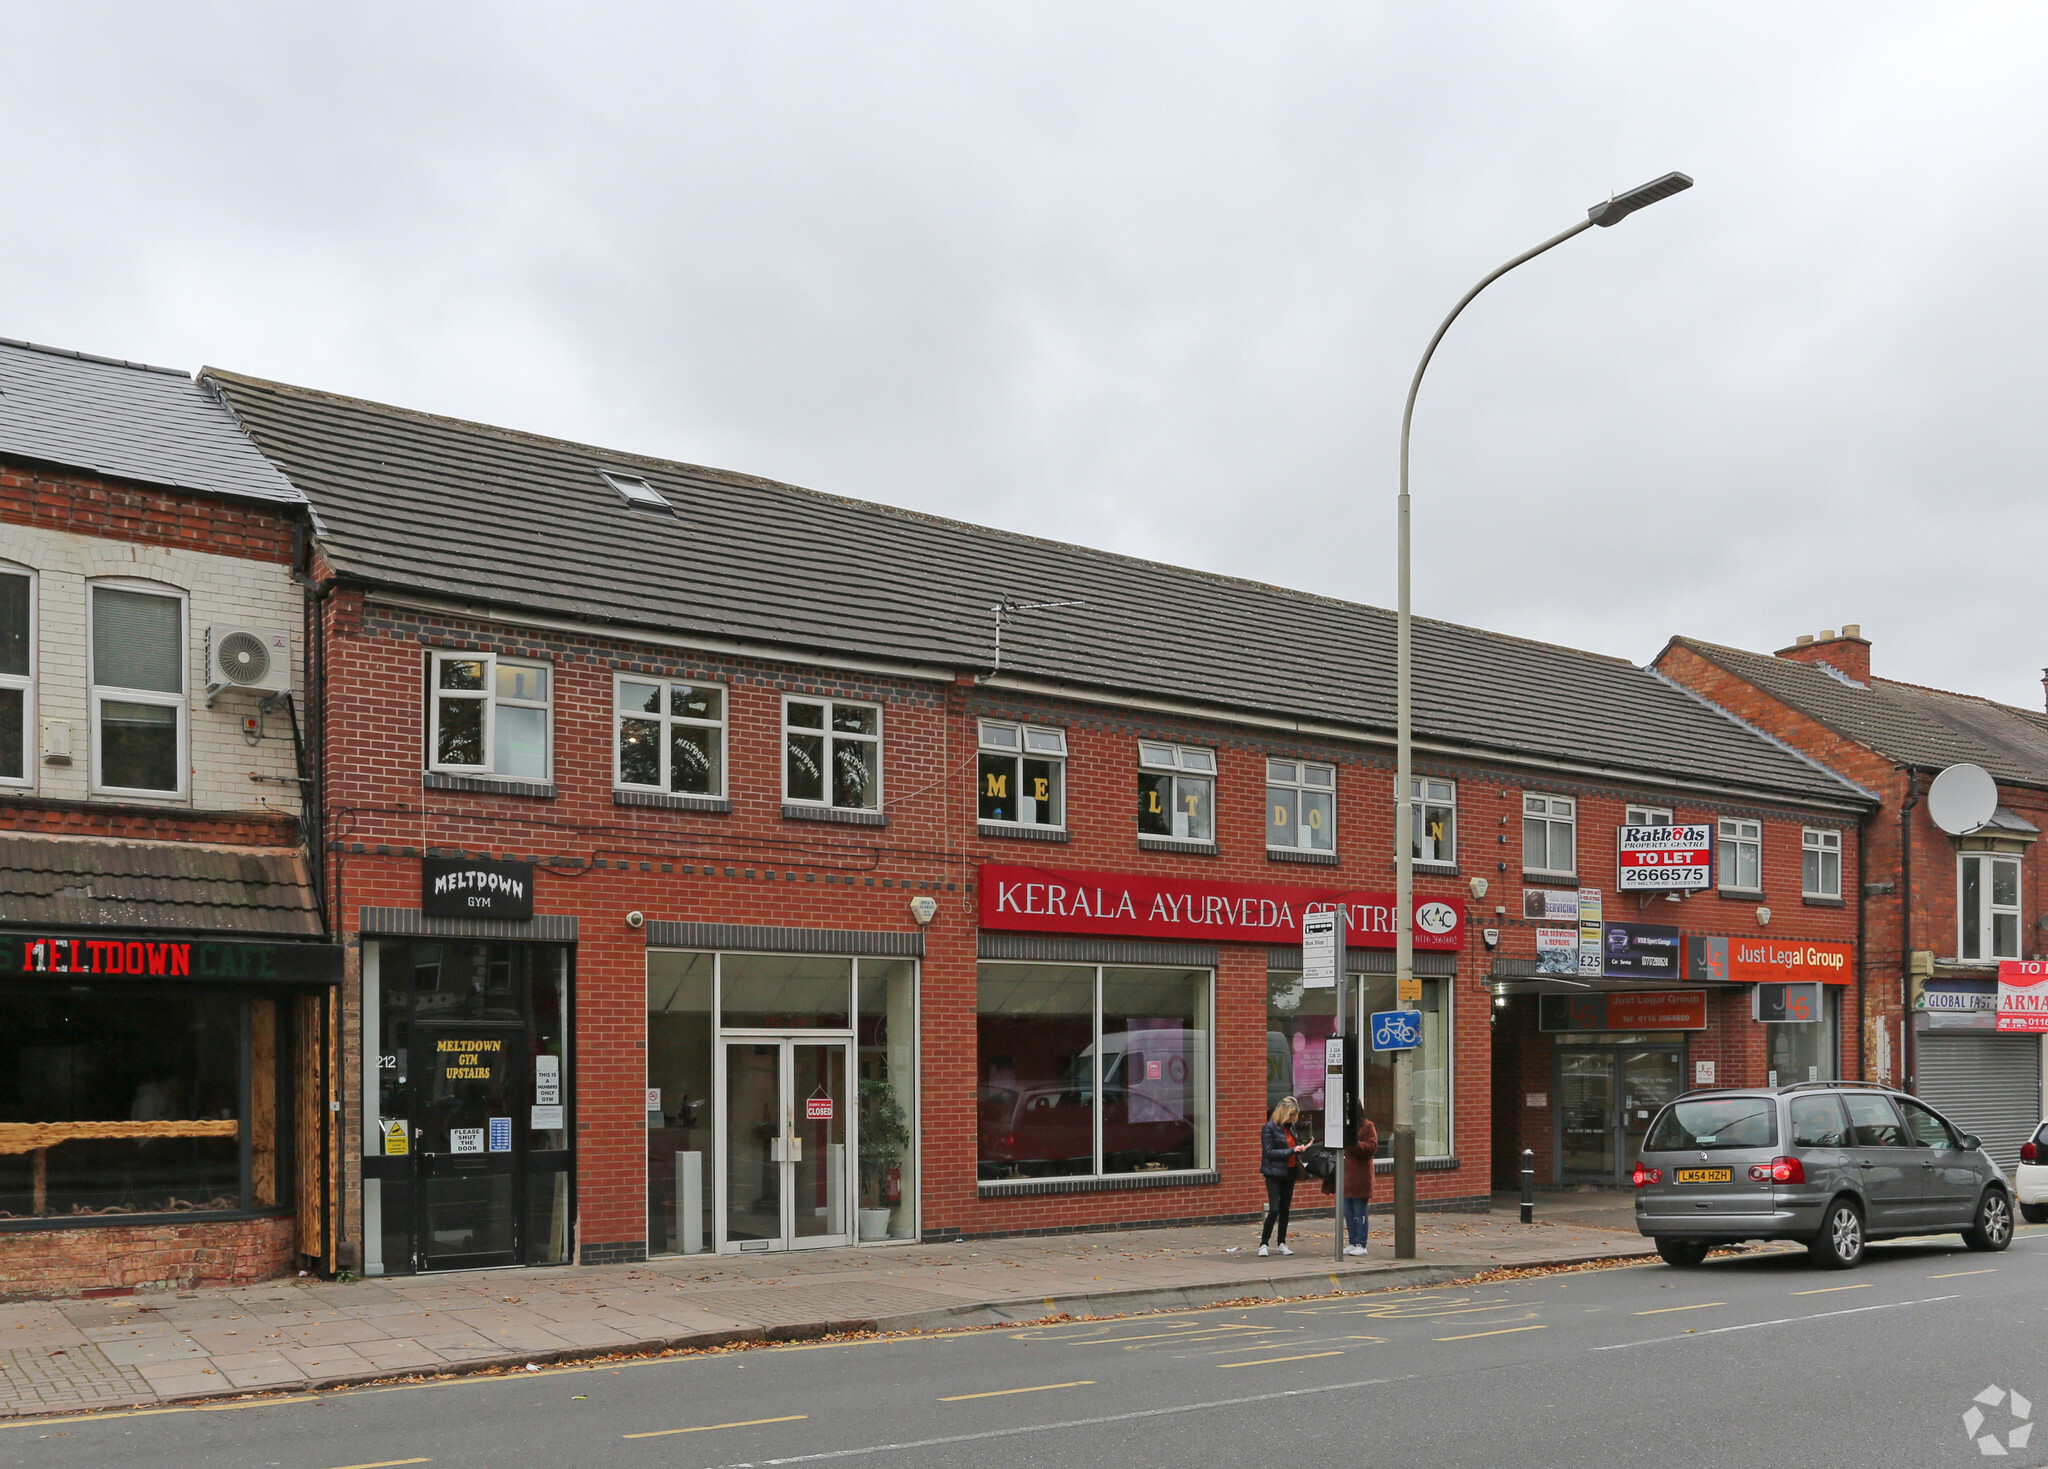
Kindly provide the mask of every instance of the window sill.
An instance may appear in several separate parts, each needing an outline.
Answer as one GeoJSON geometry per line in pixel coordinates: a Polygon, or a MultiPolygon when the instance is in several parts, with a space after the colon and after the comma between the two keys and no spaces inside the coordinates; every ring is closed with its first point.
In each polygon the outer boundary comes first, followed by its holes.
{"type": "Polygon", "coordinates": [[[1300,849],[1268,848],[1265,855],[1269,861],[1314,865],[1334,866],[1338,864],[1338,856],[1332,852],[1305,851],[1300,849]]]}
{"type": "MultiPolygon", "coordinates": [[[[1455,1171],[1460,1167],[1460,1160],[1452,1154],[1416,1158],[1415,1169],[1420,1172],[1455,1171]]],[[[1375,1174],[1390,1174],[1393,1170],[1393,1159],[1384,1157],[1375,1159],[1375,1174]]]]}
{"type": "Polygon", "coordinates": [[[535,782],[486,776],[470,776],[428,771],[422,775],[423,788],[550,799],[556,797],[556,788],[552,782],[535,782]]]}
{"type": "Polygon", "coordinates": [[[785,802],[780,810],[784,820],[798,820],[872,827],[885,827],[890,823],[887,813],[879,811],[857,810],[789,803],[785,802]]]}
{"type": "Polygon", "coordinates": [[[1126,1174],[1068,1176],[978,1181],[978,1197],[985,1199],[1039,1195],[1108,1192],[1220,1184],[1220,1174],[1213,1170],[1171,1171],[1161,1170],[1126,1174]]]}
{"type": "Polygon", "coordinates": [[[1428,863],[1417,861],[1412,863],[1412,870],[1419,875],[1454,878],[1461,875],[1461,870],[1456,864],[1428,863]]]}
{"type": "Polygon", "coordinates": [[[1565,874],[1525,870],[1521,874],[1524,883],[1533,885],[1575,887],[1579,886],[1579,878],[1574,874],[1565,874]]]}
{"type": "Polygon", "coordinates": [[[1757,903],[1766,900],[1765,891],[1725,887],[1716,888],[1717,896],[1725,900],[1749,903],[1757,903]]]}
{"type": "Polygon", "coordinates": [[[1831,897],[1812,895],[1802,895],[1802,904],[1810,907],[1841,908],[1845,906],[1845,900],[1839,897],[1831,897]]]}
{"type": "Polygon", "coordinates": [[[1054,843],[1067,843],[1072,838],[1065,828],[1037,827],[1006,823],[978,821],[978,833],[981,837],[1054,843]]]}
{"type": "Polygon", "coordinates": [[[1218,855],[1219,849],[1216,843],[1142,835],[1137,838],[1139,850],[1210,856],[1218,855]]]}
{"type": "Polygon", "coordinates": [[[612,794],[613,804],[617,806],[655,808],[726,814],[732,810],[729,798],[670,794],[666,793],[615,789],[612,794]]]}

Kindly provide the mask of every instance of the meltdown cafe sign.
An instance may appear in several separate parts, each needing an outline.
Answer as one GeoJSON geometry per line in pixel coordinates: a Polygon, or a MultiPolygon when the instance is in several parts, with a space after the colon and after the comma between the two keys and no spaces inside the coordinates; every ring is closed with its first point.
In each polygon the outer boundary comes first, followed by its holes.
{"type": "MultiPolygon", "coordinates": [[[[1181,939],[1299,944],[1302,916],[1342,908],[1347,912],[1346,941],[1349,947],[1390,949],[1395,946],[1395,900],[1393,894],[1144,875],[1082,872],[989,863],[979,867],[978,919],[981,929],[1181,939]]],[[[1419,898],[1414,901],[1413,947],[1424,952],[1462,948],[1466,916],[1463,901],[1419,898]]]]}
{"type": "Polygon", "coordinates": [[[325,985],[341,981],[343,951],[339,945],[174,938],[157,935],[128,936],[99,932],[49,932],[0,936],[0,978],[87,977],[128,981],[172,980],[325,985]]]}

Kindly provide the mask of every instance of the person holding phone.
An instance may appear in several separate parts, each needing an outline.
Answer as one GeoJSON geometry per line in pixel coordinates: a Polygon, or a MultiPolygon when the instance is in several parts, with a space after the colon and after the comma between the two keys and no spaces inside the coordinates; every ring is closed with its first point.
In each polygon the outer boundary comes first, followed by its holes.
{"type": "Polygon", "coordinates": [[[1277,1232],[1277,1246],[1279,1254],[1290,1255],[1294,1253],[1286,1243],[1291,1205],[1300,1155],[1309,1145],[1296,1141],[1293,1128],[1299,1117],[1298,1102],[1293,1096],[1286,1096],[1276,1105],[1262,1130],[1260,1171],[1265,1181],[1268,1208],[1264,1219],[1258,1255],[1270,1255],[1269,1242],[1277,1232]]]}

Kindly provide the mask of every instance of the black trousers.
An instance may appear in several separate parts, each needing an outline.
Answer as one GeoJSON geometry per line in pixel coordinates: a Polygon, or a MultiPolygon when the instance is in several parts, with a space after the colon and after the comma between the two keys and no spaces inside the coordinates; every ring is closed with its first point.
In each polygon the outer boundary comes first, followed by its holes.
{"type": "Polygon", "coordinates": [[[1277,1226],[1278,1244],[1286,1243],[1293,1194],[1296,1180],[1291,1176],[1277,1177],[1266,1175],[1265,1180],[1268,1204],[1261,1235],[1261,1245],[1267,1245],[1277,1226]]]}

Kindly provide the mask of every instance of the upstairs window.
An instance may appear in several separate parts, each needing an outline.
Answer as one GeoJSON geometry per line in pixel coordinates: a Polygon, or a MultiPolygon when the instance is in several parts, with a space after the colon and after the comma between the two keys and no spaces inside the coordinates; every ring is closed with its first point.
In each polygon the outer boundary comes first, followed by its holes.
{"type": "Polygon", "coordinates": [[[1269,760],[1267,768],[1267,845],[1269,849],[1333,852],[1335,844],[1335,766],[1290,760],[1269,760]]]}
{"type": "Polygon", "coordinates": [[[1411,783],[1411,858],[1417,862],[1452,866],[1456,860],[1455,831],[1455,786],[1453,782],[1431,779],[1413,779],[1411,783]]]}
{"type": "Polygon", "coordinates": [[[1722,819],[1719,823],[1720,851],[1719,888],[1744,892],[1761,892],[1761,822],[1753,820],[1722,819]]]}
{"type": "Polygon", "coordinates": [[[1631,804],[1626,807],[1624,824],[1628,826],[1653,827],[1660,826],[1669,826],[1673,824],[1673,814],[1670,809],[1643,805],[1631,804]]]}
{"type": "Polygon", "coordinates": [[[618,788],[671,794],[719,797],[725,794],[725,689],[716,685],[620,678],[615,687],[615,781],[618,788]]]}
{"type": "Polygon", "coordinates": [[[179,795],[184,789],[186,726],[185,602],[181,594],[100,584],[91,593],[91,717],[94,789],[112,794],[179,795]]]}
{"type": "Polygon", "coordinates": [[[550,665],[504,659],[488,653],[435,653],[432,658],[432,708],[428,768],[438,772],[544,782],[549,778],[549,720],[552,679],[550,665]]]}
{"type": "Polygon", "coordinates": [[[1842,896],[1841,873],[1841,833],[1835,830],[1804,828],[1802,835],[1802,888],[1804,896],[1839,900],[1842,896]]]}
{"type": "Polygon", "coordinates": [[[1530,793],[1524,796],[1523,843],[1523,866],[1525,871],[1541,875],[1576,876],[1576,803],[1574,798],[1530,793]]]}
{"type": "Polygon", "coordinates": [[[979,750],[977,770],[978,817],[979,821],[1049,828],[1064,827],[1064,758],[1067,752],[1064,730],[1052,727],[988,720],[979,721],[979,750]]]}
{"type": "Polygon", "coordinates": [[[843,701],[790,698],[785,701],[785,801],[861,812],[879,810],[881,711],[876,705],[843,701]]]}
{"type": "Polygon", "coordinates": [[[28,785],[30,776],[34,636],[33,623],[33,578],[27,574],[0,569],[0,785],[28,785]]]}
{"type": "Polygon", "coordinates": [[[2020,858],[1980,853],[1965,853],[1960,858],[1959,908],[1959,957],[1966,961],[1986,962],[2021,958],[2020,858]]]}
{"type": "Polygon", "coordinates": [[[1211,749],[1140,743],[1138,832],[1142,836],[1206,842],[1214,841],[1215,752],[1211,749]]]}

